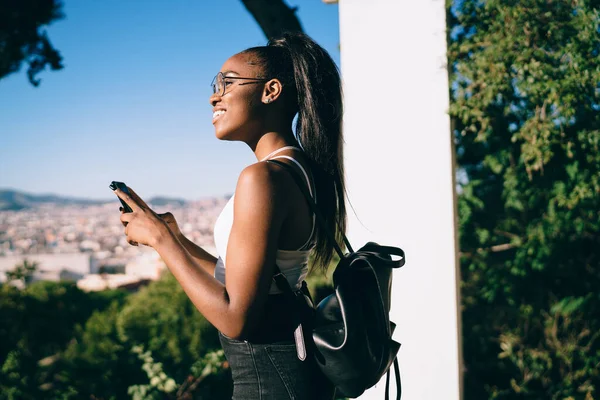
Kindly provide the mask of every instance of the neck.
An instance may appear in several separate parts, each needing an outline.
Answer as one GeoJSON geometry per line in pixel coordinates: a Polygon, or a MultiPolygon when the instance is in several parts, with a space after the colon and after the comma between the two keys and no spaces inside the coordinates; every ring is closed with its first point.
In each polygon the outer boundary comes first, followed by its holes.
{"type": "Polygon", "coordinates": [[[282,134],[278,132],[269,132],[261,136],[254,146],[251,146],[256,156],[257,160],[261,160],[269,154],[274,151],[280,148],[287,146],[299,146],[293,135],[290,130],[289,134],[282,134]]]}

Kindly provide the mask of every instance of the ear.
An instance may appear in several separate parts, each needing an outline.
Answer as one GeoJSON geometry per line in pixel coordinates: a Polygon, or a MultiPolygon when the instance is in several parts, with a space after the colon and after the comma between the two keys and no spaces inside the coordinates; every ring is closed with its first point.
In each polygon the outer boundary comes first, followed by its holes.
{"type": "Polygon", "coordinates": [[[273,102],[278,99],[281,95],[283,87],[282,83],[277,79],[272,79],[265,83],[262,98],[262,102],[267,104],[273,102]]]}

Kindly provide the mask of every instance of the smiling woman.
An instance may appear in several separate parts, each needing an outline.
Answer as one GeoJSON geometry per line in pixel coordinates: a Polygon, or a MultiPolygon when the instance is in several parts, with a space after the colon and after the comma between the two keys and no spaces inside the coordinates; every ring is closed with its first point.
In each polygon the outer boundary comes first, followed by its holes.
{"type": "Polygon", "coordinates": [[[131,207],[132,212],[121,215],[128,241],[151,246],[158,252],[196,307],[220,332],[220,339],[231,367],[234,384],[233,399],[332,399],[334,389],[317,367],[313,358],[302,353],[303,340],[293,337],[297,322],[297,308],[277,287],[272,279],[277,265],[290,285],[299,294],[309,295],[304,280],[308,273],[308,259],[312,252],[318,266],[326,268],[332,257],[334,240],[340,243],[345,230],[344,186],[341,144],[342,101],[339,71],[325,50],[304,34],[286,34],[262,47],[254,47],[232,56],[226,61],[212,83],[213,93],[208,100],[213,108],[213,123],[217,139],[245,142],[255,155],[258,161],[241,171],[235,192],[215,223],[214,236],[219,258],[215,258],[183,236],[171,214],[158,215],[130,188],[128,194],[118,189],[114,192],[131,207]],[[283,167],[265,161],[276,158],[288,164],[304,177],[309,192],[326,222],[319,227],[301,190],[283,167]],[[330,238],[325,230],[336,232],[336,238],[330,238]],[[296,132],[291,128],[297,114],[296,132]]]}

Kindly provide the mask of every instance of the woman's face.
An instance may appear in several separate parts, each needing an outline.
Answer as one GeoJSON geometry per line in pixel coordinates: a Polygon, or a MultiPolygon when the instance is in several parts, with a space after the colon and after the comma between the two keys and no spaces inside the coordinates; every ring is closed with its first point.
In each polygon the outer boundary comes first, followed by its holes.
{"type": "Polygon", "coordinates": [[[222,140],[239,140],[248,142],[255,140],[254,136],[260,133],[264,116],[264,109],[262,101],[262,97],[265,80],[259,79],[260,67],[249,64],[251,54],[236,54],[227,60],[223,65],[220,72],[225,77],[222,81],[225,92],[219,91],[211,96],[209,101],[213,108],[213,117],[212,122],[215,128],[215,135],[222,140]],[[256,78],[256,80],[250,79],[234,79],[237,78],[256,78]]]}

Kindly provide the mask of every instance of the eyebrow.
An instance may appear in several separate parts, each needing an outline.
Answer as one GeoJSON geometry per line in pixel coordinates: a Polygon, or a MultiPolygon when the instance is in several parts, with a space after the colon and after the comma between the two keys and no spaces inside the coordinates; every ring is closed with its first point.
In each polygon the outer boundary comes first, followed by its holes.
{"type": "Polygon", "coordinates": [[[228,70],[221,73],[225,76],[233,74],[238,75],[240,74],[236,72],[231,70],[228,70]]]}

